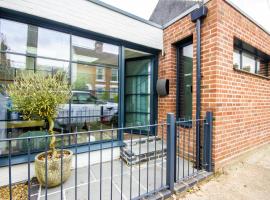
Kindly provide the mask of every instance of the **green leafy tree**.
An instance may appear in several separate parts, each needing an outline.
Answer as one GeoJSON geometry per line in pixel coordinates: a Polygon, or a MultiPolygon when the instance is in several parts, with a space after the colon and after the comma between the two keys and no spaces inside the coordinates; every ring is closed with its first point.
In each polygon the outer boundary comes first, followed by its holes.
{"type": "Polygon", "coordinates": [[[56,140],[53,129],[54,127],[54,121],[58,114],[58,111],[60,104],[64,104],[70,99],[71,95],[71,89],[66,78],[65,74],[61,72],[57,72],[57,73],[51,76],[42,75],[42,74],[27,73],[23,73],[15,79],[14,83],[7,86],[7,92],[10,97],[12,101],[12,110],[21,113],[25,120],[38,119],[44,119],[48,121],[49,125],[49,129],[48,131],[52,136],[50,144],[50,148],[54,157],[56,156],[55,143],[56,140]]]}
{"type": "Polygon", "coordinates": [[[87,84],[88,82],[88,78],[87,74],[85,74],[79,73],[77,78],[75,82],[73,84],[73,88],[76,90],[88,90],[87,84]]]}

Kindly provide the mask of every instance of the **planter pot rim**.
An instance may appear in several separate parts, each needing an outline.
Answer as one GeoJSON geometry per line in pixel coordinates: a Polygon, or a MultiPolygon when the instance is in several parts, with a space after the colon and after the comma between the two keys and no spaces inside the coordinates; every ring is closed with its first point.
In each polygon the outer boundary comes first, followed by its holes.
{"type": "MultiPolygon", "coordinates": [[[[65,157],[62,158],[66,160],[66,159],[70,159],[73,155],[73,152],[72,151],[67,149],[63,149],[63,153],[66,152],[70,153],[68,154],[70,155],[66,155],[65,157]]],[[[40,161],[39,157],[45,154],[46,154],[46,152],[42,152],[38,154],[35,156],[35,161],[40,162],[45,162],[46,160],[47,159],[41,160],[40,161]]],[[[51,151],[52,150],[48,150],[47,153],[50,153],[51,151]]],[[[62,151],[57,149],[57,150],[55,151],[60,152],[62,151]]],[[[48,159],[47,162],[51,161],[51,159],[48,159]]],[[[61,160],[61,158],[58,159],[61,160]]]]}

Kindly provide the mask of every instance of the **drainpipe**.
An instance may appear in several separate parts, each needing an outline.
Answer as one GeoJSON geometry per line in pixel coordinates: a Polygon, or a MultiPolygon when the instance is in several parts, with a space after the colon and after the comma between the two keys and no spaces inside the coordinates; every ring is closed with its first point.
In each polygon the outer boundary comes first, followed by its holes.
{"type": "Polygon", "coordinates": [[[200,124],[201,104],[201,25],[202,21],[207,15],[208,10],[206,6],[205,6],[203,2],[202,5],[191,13],[191,19],[193,23],[196,23],[196,36],[197,40],[196,49],[196,165],[197,169],[201,169],[201,156],[200,147],[201,143],[200,124]]]}

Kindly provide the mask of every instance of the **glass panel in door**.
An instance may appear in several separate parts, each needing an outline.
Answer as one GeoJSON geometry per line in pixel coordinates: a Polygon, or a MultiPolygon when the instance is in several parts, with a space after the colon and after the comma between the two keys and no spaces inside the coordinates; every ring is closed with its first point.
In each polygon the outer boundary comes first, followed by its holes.
{"type": "Polygon", "coordinates": [[[125,86],[125,126],[138,126],[143,125],[150,124],[150,96],[151,64],[152,63],[151,58],[138,58],[134,59],[126,60],[125,86]]]}

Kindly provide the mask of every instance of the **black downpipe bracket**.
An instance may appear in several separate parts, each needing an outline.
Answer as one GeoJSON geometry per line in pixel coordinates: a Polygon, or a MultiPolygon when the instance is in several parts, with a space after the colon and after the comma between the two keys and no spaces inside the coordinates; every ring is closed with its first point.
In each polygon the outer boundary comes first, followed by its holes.
{"type": "Polygon", "coordinates": [[[201,7],[195,10],[191,13],[191,19],[193,23],[196,23],[196,36],[197,40],[196,49],[196,167],[197,169],[201,169],[201,153],[200,149],[201,143],[200,124],[201,104],[201,26],[203,18],[207,17],[208,8],[204,5],[201,6],[201,7]]]}

